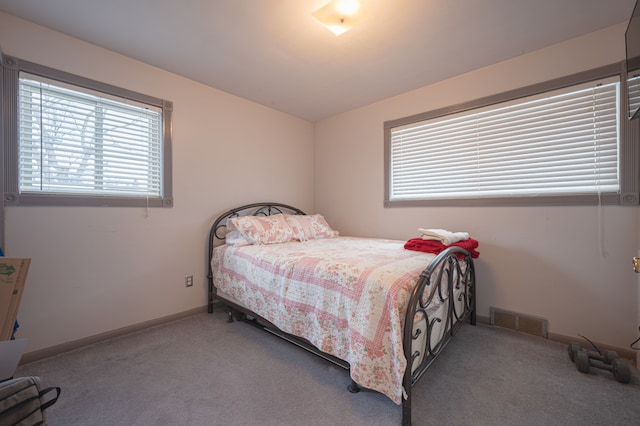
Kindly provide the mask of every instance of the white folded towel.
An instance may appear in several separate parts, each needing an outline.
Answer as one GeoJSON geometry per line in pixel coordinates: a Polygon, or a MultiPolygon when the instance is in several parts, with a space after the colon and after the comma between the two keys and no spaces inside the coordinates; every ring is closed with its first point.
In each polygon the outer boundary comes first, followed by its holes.
{"type": "Polygon", "coordinates": [[[418,230],[422,235],[422,239],[429,240],[435,240],[440,242],[445,245],[450,245],[456,242],[468,239],[470,235],[466,232],[452,232],[447,230],[441,229],[429,229],[419,228],[418,230]]]}

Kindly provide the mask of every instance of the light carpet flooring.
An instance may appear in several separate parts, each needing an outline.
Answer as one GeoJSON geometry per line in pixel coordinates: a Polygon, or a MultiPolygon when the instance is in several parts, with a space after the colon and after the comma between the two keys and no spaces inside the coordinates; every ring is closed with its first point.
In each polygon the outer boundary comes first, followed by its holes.
{"type": "MultiPolygon", "coordinates": [[[[243,323],[227,323],[225,314],[219,306],[212,315],[203,313],[89,346],[44,360],[20,366],[16,376],[39,375],[45,386],[61,386],[60,400],[46,412],[52,426],[90,425],[247,425],[355,425],[401,425],[401,408],[382,395],[374,392],[349,393],[346,388],[349,383],[348,372],[276,337],[243,323]]],[[[633,368],[632,382],[626,385],[616,382],[610,373],[596,370],[590,374],[579,373],[568,358],[566,345],[485,325],[465,325],[414,389],[413,425],[640,425],[640,382],[638,371],[633,368]]]]}

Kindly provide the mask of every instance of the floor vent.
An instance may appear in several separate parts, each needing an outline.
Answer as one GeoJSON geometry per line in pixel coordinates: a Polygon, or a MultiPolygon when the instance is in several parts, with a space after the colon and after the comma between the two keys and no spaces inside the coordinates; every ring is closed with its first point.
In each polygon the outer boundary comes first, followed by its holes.
{"type": "Polygon", "coordinates": [[[499,309],[492,307],[490,309],[490,321],[491,325],[545,338],[548,338],[548,320],[523,314],[499,309]]]}

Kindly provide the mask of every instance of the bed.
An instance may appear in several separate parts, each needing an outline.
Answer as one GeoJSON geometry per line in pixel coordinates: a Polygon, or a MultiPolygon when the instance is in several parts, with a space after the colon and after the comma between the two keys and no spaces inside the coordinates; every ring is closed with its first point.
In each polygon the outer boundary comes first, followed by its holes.
{"type": "Polygon", "coordinates": [[[229,321],[243,320],[287,340],[348,370],[351,378],[348,390],[355,393],[363,388],[380,392],[402,407],[402,425],[411,425],[412,389],[464,322],[475,324],[475,273],[472,255],[463,248],[451,246],[437,255],[404,249],[404,241],[340,236],[321,215],[307,215],[300,209],[285,204],[268,202],[249,204],[232,209],[219,216],[211,227],[208,241],[209,279],[208,312],[212,313],[216,300],[228,308],[229,321]]]}

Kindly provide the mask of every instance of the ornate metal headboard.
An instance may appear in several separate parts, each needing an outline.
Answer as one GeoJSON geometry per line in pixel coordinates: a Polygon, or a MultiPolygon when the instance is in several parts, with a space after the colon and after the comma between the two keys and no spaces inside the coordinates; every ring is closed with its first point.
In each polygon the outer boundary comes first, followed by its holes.
{"type": "Polygon", "coordinates": [[[306,215],[303,211],[295,207],[280,203],[266,202],[260,202],[246,205],[232,209],[219,216],[213,224],[210,231],[209,240],[209,261],[211,258],[216,241],[224,241],[226,225],[228,219],[240,216],[267,216],[275,214],[291,214],[306,215]]]}
{"type": "Polygon", "coordinates": [[[208,264],[209,296],[209,313],[213,312],[211,306],[214,291],[213,284],[213,277],[211,267],[211,261],[216,241],[220,242],[224,241],[226,233],[227,219],[242,216],[267,216],[275,214],[289,214],[306,215],[303,211],[295,207],[280,203],[268,202],[261,202],[246,205],[235,208],[228,211],[219,216],[214,222],[210,230],[208,244],[208,256],[207,260],[208,264]]]}

